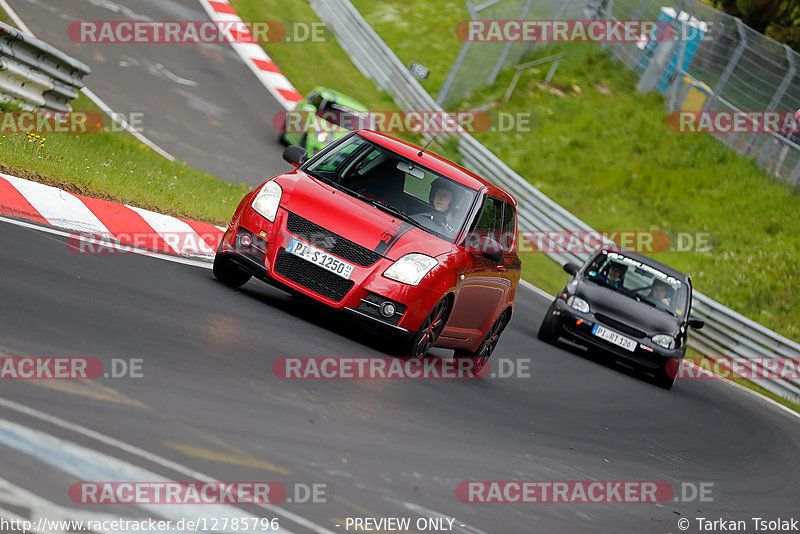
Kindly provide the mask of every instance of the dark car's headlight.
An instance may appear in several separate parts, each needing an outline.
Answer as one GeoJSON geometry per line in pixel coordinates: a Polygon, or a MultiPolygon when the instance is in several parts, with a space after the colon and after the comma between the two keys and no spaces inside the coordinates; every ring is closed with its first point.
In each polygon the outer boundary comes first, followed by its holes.
{"type": "Polygon", "coordinates": [[[667,349],[675,349],[675,339],[673,336],[665,334],[655,334],[651,339],[655,344],[667,349]]]}
{"type": "Polygon", "coordinates": [[[274,222],[282,195],[282,189],[275,181],[270,181],[261,188],[252,203],[252,208],[261,215],[271,222],[274,222]]]}
{"type": "Polygon", "coordinates": [[[583,313],[590,313],[590,307],[587,301],[586,301],[580,297],[574,295],[567,298],[567,304],[572,308],[583,313]]]}

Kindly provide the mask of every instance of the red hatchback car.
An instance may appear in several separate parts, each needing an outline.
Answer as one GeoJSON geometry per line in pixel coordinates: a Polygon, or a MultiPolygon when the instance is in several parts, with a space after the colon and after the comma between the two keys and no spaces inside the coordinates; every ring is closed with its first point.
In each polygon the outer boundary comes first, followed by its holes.
{"type": "Polygon", "coordinates": [[[365,129],[349,134],[305,162],[305,149],[288,146],[283,157],[297,169],[271,179],[244,197],[234,214],[214,259],[214,277],[237,288],[253,277],[303,295],[399,334],[404,354],[421,358],[434,346],[455,349],[455,357],[473,357],[473,370],[484,367],[512,314],[521,264],[516,252],[516,202],[508,193],[449,161],[406,142],[365,129]]]}

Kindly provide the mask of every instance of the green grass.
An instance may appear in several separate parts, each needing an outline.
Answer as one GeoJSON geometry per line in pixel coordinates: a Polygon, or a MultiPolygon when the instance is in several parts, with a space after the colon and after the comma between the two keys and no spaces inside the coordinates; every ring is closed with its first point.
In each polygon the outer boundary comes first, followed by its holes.
{"type": "Polygon", "coordinates": [[[4,10],[0,9],[0,21],[10,25],[16,27],[12,21],[10,19],[7,14],[4,10]]]}
{"type": "MultiPolygon", "coordinates": [[[[304,96],[317,86],[325,86],[341,92],[364,104],[373,111],[395,111],[399,109],[389,94],[376,90],[374,83],[367,78],[353,65],[345,52],[341,49],[332,32],[326,30],[326,38],[321,42],[290,42],[268,43],[262,45],[281,71],[304,96]]],[[[233,0],[231,3],[244,20],[257,21],[269,20],[280,21],[319,22],[319,18],[307,3],[294,0],[274,0],[268,3],[261,0],[233,0]]],[[[400,135],[413,143],[419,140],[413,136],[400,135]]]]}
{"type": "MultiPolygon", "coordinates": [[[[244,185],[233,185],[208,174],[194,169],[181,162],[170,162],[141,143],[128,133],[107,130],[95,133],[46,135],[44,148],[28,141],[25,134],[5,134],[0,137],[0,166],[4,172],[55,186],[76,193],[130,204],[165,213],[221,224],[226,224],[232,211],[249,188],[244,185]]],[[[88,98],[81,96],[73,103],[74,110],[99,111],[88,98]]],[[[104,123],[107,127],[112,124],[106,116],[104,123]]],[[[15,108],[5,103],[0,109],[15,108]]]]}
{"type": "MultiPolygon", "coordinates": [[[[559,97],[537,87],[548,67],[524,73],[510,102],[496,106],[493,111],[532,111],[535,127],[529,132],[477,134],[477,138],[540,190],[598,230],[656,230],[668,232],[711,232],[716,243],[712,253],[657,253],[656,258],[692,276],[695,288],[749,317],[794,339],[800,338],[800,274],[795,266],[800,262],[800,197],[788,186],[771,178],[751,160],[738,155],[707,135],[675,134],[667,128],[663,99],[659,94],[636,94],[636,75],[613,61],[599,45],[577,44],[535,48],[534,58],[561,52],[567,53],[552,82],[567,94],[559,97]],[[595,84],[610,88],[612,95],[602,94],[595,84]],[[579,95],[569,89],[574,83],[582,89],[579,95]]],[[[415,60],[433,69],[428,89],[435,95],[462,43],[449,28],[468,16],[461,2],[450,2],[445,8],[419,0],[402,2],[355,0],[358,8],[404,63],[415,60]]],[[[556,292],[566,279],[543,255],[526,255],[524,272],[545,289],[556,292]]],[[[501,99],[513,73],[505,71],[493,87],[481,89],[458,107],[466,110],[501,99]]]]}

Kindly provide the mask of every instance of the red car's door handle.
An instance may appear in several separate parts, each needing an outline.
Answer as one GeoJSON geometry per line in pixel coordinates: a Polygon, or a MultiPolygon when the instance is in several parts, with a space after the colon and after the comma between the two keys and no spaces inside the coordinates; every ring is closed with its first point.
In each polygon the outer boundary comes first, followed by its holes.
{"type": "Polygon", "coordinates": [[[504,272],[506,270],[505,266],[501,265],[497,265],[496,267],[499,273],[500,272],[504,272]]]}

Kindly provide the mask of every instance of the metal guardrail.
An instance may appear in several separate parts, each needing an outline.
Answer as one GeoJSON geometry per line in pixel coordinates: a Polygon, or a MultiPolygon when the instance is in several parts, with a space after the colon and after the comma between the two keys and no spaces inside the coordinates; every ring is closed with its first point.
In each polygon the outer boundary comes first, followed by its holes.
{"type": "MultiPolygon", "coordinates": [[[[340,45],[363,74],[377,83],[379,89],[388,91],[403,110],[442,110],[348,0],[311,0],[311,5],[317,14],[336,34],[340,45]]],[[[792,358],[800,362],[800,344],[770,330],[700,293],[694,292],[693,313],[705,319],[706,327],[691,334],[690,346],[708,358],[736,357],[751,361],[756,358],[777,359],[792,358]]],[[[527,230],[542,231],[591,231],[591,227],[544,195],[468,133],[458,134],[458,150],[466,167],[505,188],[517,198],[519,226],[527,230]]],[[[796,402],[800,399],[800,379],[777,380],[753,380],[769,391],[796,402]]],[[[561,264],[569,261],[584,263],[589,254],[548,253],[551,259],[561,264]]]]}
{"type": "Polygon", "coordinates": [[[59,112],[71,112],[70,102],[78,97],[78,90],[85,86],[81,79],[90,73],[91,69],[84,63],[71,57],[52,46],[7,24],[0,22],[0,92],[34,107],[59,112]]]}

